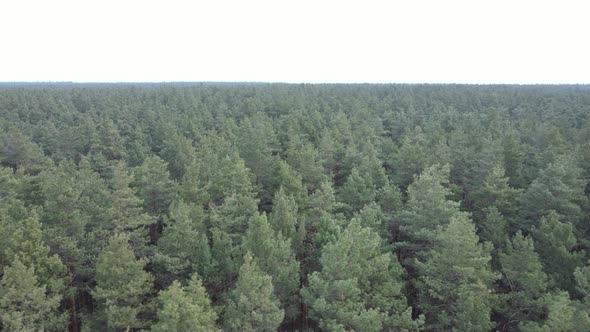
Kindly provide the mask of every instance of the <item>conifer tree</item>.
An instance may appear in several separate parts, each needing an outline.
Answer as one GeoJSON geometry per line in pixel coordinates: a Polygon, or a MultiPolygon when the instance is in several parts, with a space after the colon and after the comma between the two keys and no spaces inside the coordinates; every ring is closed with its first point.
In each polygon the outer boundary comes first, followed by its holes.
{"type": "Polygon", "coordinates": [[[34,267],[27,268],[17,257],[12,264],[4,269],[4,274],[0,282],[0,321],[3,327],[7,331],[62,331],[66,329],[67,324],[66,320],[68,316],[59,312],[59,308],[62,297],[58,294],[51,294],[47,292],[46,286],[39,283],[34,267]]]}
{"type": "Polygon", "coordinates": [[[417,125],[413,133],[408,133],[401,139],[400,146],[390,156],[387,161],[390,171],[390,176],[393,182],[398,185],[401,189],[405,191],[413,181],[417,175],[421,173],[428,166],[431,159],[429,155],[430,150],[428,144],[427,138],[422,129],[417,125]]]}
{"type": "Polygon", "coordinates": [[[147,323],[140,318],[140,314],[146,309],[144,303],[151,289],[153,278],[144,268],[147,262],[145,259],[136,259],[133,251],[128,243],[130,239],[129,235],[123,234],[115,234],[109,240],[107,245],[98,257],[96,268],[96,287],[92,292],[93,297],[98,301],[106,317],[107,326],[113,330],[130,328],[132,329],[146,327],[147,323]]]}
{"type": "Polygon", "coordinates": [[[170,179],[170,174],[167,168],[167,163],[158,157],[154,156],[145,159],[141,166],[134,168],[133,172],[134,180],[131,185],[136,189],[138,197],[143,200],[143,207],[146,212],[156,217],[167,213],[170,205],[174,199],[176,194],[176,183],[170,179]]]}
{"type": "Polygon", "coordinates": [[[158,297],[159,307],[157,314],[158,318],[158,322],[152,326],[151,332],[171,332],[175,331],[179,332],[190,331],[220,331],[216,325],[217,314],[213,309],[205,289],[202,285],[198,275],[194,274],[188,282],[188,285],[183,287],[178,281],[174,281],[171,286],[167,289],[160,292],[158,297]]]}
{"type": "Polygon", "coordinates": [[[298,206],[293,196],[287,195],[281,186],[273,198],[273,207],[272,212],[269,217],[270,224],[276,233],[280,233],[287,239],[291,240],[292,244],[296,246],[297,240],[298,216],[298,206]]]}
{"type": "Polygon", "coordinates": [[[239,276],[234,289],[232,291],[224,315],[224,330],[231,331],[249,332],[262,331],[267,332],[276,331],[283,320],[284,316],[284,311],[280,308],[280,304],[273,291],[272,278],[268,275],[262,272],[252,257],[250,253],[246,253],[243,264],[240,269],[239,276]]]}
{"type": "Polygon", "coordinates": [[[251,253],[254,260],[263,273],[267,274],[272,277],[273,288],[285,312],[285,318],[292,321],[297,315],[300,307],[299,292],[299,265],[291,248],[290,240],[283,237],[282,233],[275,234],[269,224],[264,214],[252,219],[244,243],[246,250],[251,253]]]}
{"type": "Polygon", "coordinates": [[[153,261],[157,268],[159,281],[166,285],[175,280],[187,280],[195,271],[200,275],[207,276],[211,267],[211,255],[204,221],[205,215],[201,207],[193,204],[187,204],[182,201],[176,201],[171,205],[170,212],[170,216],[164,220],[166,225],[158,242],[155,256],[153,261]]]}
{"type": "Polygon", "coordinates": [[[522,322],[539,320],[543,315],[544,307],[544,301],[543,297],[547,290],[548,280],[547,276],[543,271],[541,262],[538,255],[534,250],[533,240],[530,236],[524,237],[520,231],[513,237],[512,241],[506,240],[506,245],[504,250],[499,255],[499,261],[501,266],[502,276],[501,285],[504,293],[499,295],[499,306],[496,310],[502,313],[501,329],[516,325],[522,322]]]}
{"type": "MultiPolygon", "coordinates": [[[[307,189],[303,184],[302,178],[300,174],[291,167],[288,163],[277,156],[275,159],[276,166],[275,185],[276,188],[282,188],[286,194],[292,196],[295,200],[295,201],[299,206],[303,206],[306,202],[307,196],[307,189]]],[[[273,202],[274,205],[274,199],[273,202]]]]}
{"type": "Polygon", "coordinates": [[[357,168],[353,168],[351,173],[347,178],[345,182],[339,191],[339,199],[350,207],[350,213],[359,211],[364,206],[374,201],[376,197],[376,190],[371,180],[365,176],[361,176],[361,174],[357,168]]]}
{"type": "Polygon", "coordinates": [[[233,146],[227,140],[215,135],[207,135],[200,143],[195,156],[195,160],[188,168],[182,181],[181,190],[183,193],[183,199],[188,202],[194,202],[208,206],[211,204],[221,205],[226,197],[233,195],[249,196],[253,194],[252,174],[238,154],[233,146]]]}
{"type": "MultiPolygon", "coordinates": [[[[50,249],[43,240],[43,230],[36,210],[26,208],[16,201],[8,205],[8,210],[4,214],[0,209],[0,230],[10,231],[8,238],[1,242],[5,242],[4,251],[5,259],[0,254],[0,263],[13,264],[17,260],[27,269],[34,269],[30,274],[34,275],[35,285],[43,288],[43,292],[48,299],[55,300],[59,304],[67,295],[71,295],[66,286],[71,277],[68,273],[66,267],[58,255],[50,253],[50,249]]],[[[47,317],[48,321],[47,325],[49,330],[62,330],[68,315],[64,313],[53,312],[51,317],[47,317]]]]}
{"type": "Polygon", "coordinates": [[[189,166],[193,162],[195,153],[192,143],[190,139],[180,134],[174,129],[170,128],[167,133],[167,137],[163,140],[163,146],[159,156],[168,163],[168,167],[172,179],[177,180],[182,179],[189,166]]]}
{"type": "Polygon", "coordinates": [[[547,294],[545,301],[547,304],[547,318],[541,321],[530,322],[526,322],[522,324],[521,330],[525,332],[541,332],[564,331],[570,331],[579,332],[588,331],[589,325],[587,325],[588,320],[580,320],[580,315],[584,315],[584,313],[579,311],[569,297],[568,293],[564,291],[547,294]]]}
{"type": "Polygon", "coordinates": [[[298,257],[303,261],[302,266],[305,275],[320,269],[319,260],[321,253],[321,248],[326,244],[335,240],[341,230],[341,227],[344,223],[342,214],[336,212],[341,208],[342,204],[336,201],[334,188],[330,182],[325,182],[310,196],[308,209],[303,217],[306,221],[299,230],[305,230],[304,248],[298,253],[298,257]]]}
{"type": "Polygon", "coordinates": [[[566,290],[574,295],[575,289],[574,272],[576,268],[583,265],[584,257],[583,252],[579,252],[573,251],[576,241],[573,231],[574,229],[571,223],[561,221],[557,213],[553,212],[549,212],[548,216],[542,218],[538,230],[536,227],[532,232],[535,243],[535,249],[538,252],[544,267],[544,271],[550,276],[554,284],[558,285],[562,290],[566,290]]]}
{"type": "Polygon", "coordinates": [[[505,246],[509,233],[509,226],[503,215],[498,210],[495,206],[485,209],[486,216],[478,230],[479,235],[482,241],[486,241],[491,242],[494,246],[494,254],[497,258],[497,252],[505,246]]]}
{"type": "Polygon", "coordinates": [[[328,331],[362,330],[367,331],[398,330],[409,331],[418,330],[424,318],[412,321],[411,308],[406,304],[406,299],[402,293],[402,268],[393,255],[381,251],[381,240],[377,233],[368,228],[362,226],[354,220],[343,232],[335,242],[327,244],[322,251],[320,271],[313,272],[309,277],[309,286],[302,290],[303,299],[310,309],[311,316],[318,321],[321,328],[328,331]]]}
{"type": "Polygon", "coordinates": [[[271,206],[275,183],[273,177],[277,165],[274,160],[273,156],[276,151],[278,144],[270,119],[263,113],[258,112],[251,118],[246,118],[241,121],[239,127],[236,131],[237,136],[235,140],[239,151],[240,157],[244,160],[246,167],[252,171],[256,178],[256,181],[261,188],[259,195],[260,203],[263,209],[267,208],[271,206]]]}
{"type": "Polygon", "coordinates": [[[547,217],[551,210],[556,213],[562,221],[571,223],[575,226],[580,220],[582,211],[580,206],[584,204],[586,199],[584,195],[585,181],[581,179],[581,169],[576,166],[570,158],[560,158],[559,160],[548,165],[533,182],[522,196],[520,201],[521,205],[521,217],[525,226],[530,229],[533,226],[537,226],[542,217],[547,217]]]}
{"type": "Polygon", "coordinates": [[[504,168],[500,165],[496,165],[487,176],[483,182],[483,185],[470,195],[474,205],[474,217],[477,222],[481,220],[485,219],[484,214],[487,208],[493,207],[506,218],[510,220],[514,219],[517,215],[518,206],[517,201],[521,191],[510,187],[508,177],[505,176],[504,168]]]}
{"type": "Polygon", "coordinates": [[[447,330],[460,326],[469,327],[481,330],[490,329],[493,325],[490,320],[490,285],[496,278],[490,267],[490,258],[491,247],[488,243],[484,245],[478,243],[479,239],[475,232],[474,224],[464,215],[460,214],[451,218],[448,225],[439,229],[436,239],[437,245],[428,253],[426,261],[416,263],[420,274],[417,286],[419,293],[419,307],[426,316],[426,327],[430,329],[447,330]]]}
{"type": "Polygon", "coordinates": [[[290,166],[301,174],[304,184],[311,193],[320,187],[321,183],[327,180],[326,176],[323,169],[322,161],[316,148],[311,144],[305,143],[300,146],[291,145],[287,150],[287,161],[290,166]]]}
{"type": "Polygon", "coordinates": [[[0,165],[6,167],[11,167],[15,172],[18,167],[23,167],[30,170],[34,170],[40,166],[45,162],[45,158],[41,149],[25,135],[19,130],[15,128],[11,128],[0,135],[0,165]]]}
{"type": "Polygon", "coordinates": [[[145,255],[146,248],[148,240],[147,235],[148,226],[155,222],[153,217],[144,212],[142,199],[138,198],[129,186],[132,180],[131,176],[127,172],[125,165],[121,163],[115,163],[113,166],[113,177],[111,185],[112,189],[111,198],[110,219],[110,224],[107,230],[109,235],[118,232],[124,232],[130,234],[130,239],[135,251],[140,255],[145,255]]]}
{"type": "Polygon", "coordinates": [[[439,227],[443,227],[447,225],[452,217],[462,219],[466,218],[466,213],[459,210],[459,203],[451,200],[447,197],[452,193],[447,187],[449,183],[449,166],[434,165],[425,169],[423,173],[408,187],[408,200],[405,207],[400,216],[402,231],[407,234],[412,243],[410,246],[412,252],[416,252],[420,255],[426,250],[431,247],[439,227]]]}

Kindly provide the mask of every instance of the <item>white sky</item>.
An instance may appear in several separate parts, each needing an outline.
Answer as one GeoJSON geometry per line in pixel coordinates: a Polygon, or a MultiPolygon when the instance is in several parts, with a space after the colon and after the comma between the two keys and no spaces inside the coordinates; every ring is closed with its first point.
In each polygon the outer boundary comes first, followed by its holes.
{"type": "Polygon", "coordinates": [[[250,0],[185,1],[81,0],[0,0],[0,81],[68,81],[91,82],[168,81],[256,81],[291,82],[462,83],[590,83],[590,1],[557,0],[553,1],[503,0],[439,1],[409,0],[404,1],[250,0]]]}

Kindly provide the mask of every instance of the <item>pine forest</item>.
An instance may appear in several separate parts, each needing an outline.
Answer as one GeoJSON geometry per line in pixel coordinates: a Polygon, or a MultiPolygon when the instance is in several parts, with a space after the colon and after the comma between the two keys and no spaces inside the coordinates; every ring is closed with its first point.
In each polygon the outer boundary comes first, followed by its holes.
{"type": "Polygon", "coordinates": [[[1,83],[0,94],[0,331],[304,331],[531,331],[590,331],[590,85],[315,84],[243,83],[78,84],[73,83],[1,83]]]}

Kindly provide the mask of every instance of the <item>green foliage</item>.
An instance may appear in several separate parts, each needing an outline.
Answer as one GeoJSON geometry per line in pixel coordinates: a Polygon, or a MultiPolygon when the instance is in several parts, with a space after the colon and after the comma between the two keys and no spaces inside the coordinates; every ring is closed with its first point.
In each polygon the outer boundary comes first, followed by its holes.
{"type": "Polygon", "coordinates": [[[1,134],[0,135],[0,165],[7,167],[11,167],[14,171],[19,167],[23,167],[27,169],[33,170],[44,163],[45,158],[40,148],[18,129],[13,128],[1,134]]]}
{"type": "Polygon", "coordinates": [[[538,320],[543,317],[545,301],[545,296],[548,284],[548,277],[543,271],[543,267],[538,255],[534,250],[533,240],[530,236],[524,237],[520,231],[513,237],[512,241],[507,241],[504,251],[499,254],[499,259],[503,276],[501,284],[506,293],[500,294],[496,310],[501,313],[503,318],[499,324],[502,328],[528,322],[538,320]]]}
{"type": "Polygon", "coordinates": [[[494,252],[504,247],[506,239],[508,238],[509,233],[508,224],[504,217],[498,210],[494,205],[492,207],[485,209],[486,215],[485,220],[479,223],[481,225],[478,229],[479,237],[480,235],[481,240],[491,242],[494,246],[495,249],[494,252]]]}
{"type": "Polygon", "coordinates": [[[163,284],[168,284],[174,280],[187,280],[195,271],[200,275],[207,276],[211,268],[211,255],[204,221],[205,215],[201,208],[192,204],[187,204],[182,201],[176,201],[171,205],[170,212],[170,217],[165,218],[165,227],[157,244],[157,251],[153,259],[153,262],[157,268],[157,279],[163,284]]]}
{"type": "Polygon", "coordinates": [[[451,218],[448,225],[439,229],[436,239],[437,245],[429,253],[425,262],[416,262],[420,273],[419,282],[417,286],[420,293],[419,306],[426,315],[426,326],[430,329],[448,330],[454,327],[463,326],[491,328],[492,324],[490,320],[490,284],[498,277],[491,271],[490,262],[490,255],[491,247],[488,243],[480,244],[472,223],[465,215],[459,215],[451,218]]]}
{"type": "Polygon", "coordinates": [[[262,272],[271,276],[274,290],[285,312],[285,319],[290,320],[295,319],[299,313],[300,304],[299,295],[299,265],[291,248],[290,240],[285,238],[281,233],[275,234],[267,220],[264,214],[252,219],[244,241],[245,251],[250,252],[256,263],[262,272]]]}
{"type": "Polygon", "coordinates": [[[581,332],[586,331],[590,328],[590,324],[588,324],[587,313],[581,312],[576,308],[575,304],[571,301],[567,292],[560,292],[553,294],[548,294],[546,301],[548,311],[547,318],[541,322],[529,322],[522,325],[522,330],[526,332],[539,332],[562,331],[570,331],[581,332]]]}
{"type": "Polygon", "coordinates": [[[571,223],[575,225],[580,219],[582,210],[580,206],[586,198],[583,194],[586,182],[580,178],[581,170],[575,165],[571,159],[563,158],[548,165],[546,169],[542,170],[537,178],[533,182],[521,198],[521,216],[528,225],[536,226],[543,216],[547,216],[553,210],[563,221],[571,223]]]}
{"type": "Polygon", "coordinates": [[[188,167],[192,164],[194,156],[194,149],[191,140],[179,134],[172,129],[171,132],[167,133],[167,137],[163,142],[163,147],[160,154],[161,158],[168,163],[168,167],[171,177],[176,180],[182,179],[186,172],[188,167]]]}
{"type": "Polygon", "coordinates": [[[0,310],[11,323],[2,322],[4,330],[86,331],[140,329],[171,330],[216,330],[214,314],[203,288],[212,298],[221,328],[239,330],[372,330],[517,331],[590,330],[587,252],[590,247],[590,97],[588,86],[334,85],[175,83],[171,84],[4,84],[0,86],[0,235],[0,275],[12,289],[0,294],[7,302],[0,310]],[[194,274],[199,274],[203,287],[194,285],[194,274]],[[253,260],[243,262],[247,250],[253,260]]]}
{"type": "Polygon", "coordinates": [[[473,201],[475,211],[479,211],[473,215],[481,219],[481,212],[485,212],[488,209],[493,207],[507,219],[512,220],[516,217],[517,211],[517,207],[516,202],[520,194],[519,190],[510,187],[509,180],[505,175],[504,168],[497,164],[487,176],[483,183],[482,187],[471,195],[473,201]]]}
{"type": "Polygon", "coordinates": [[[590,264],[585,265],[587,266],[581,267],[577,267],[574,273],[576,284],[576,288],[580,295],[581,294],[584,301],[590,306],[590,264]]]}
{"type": "Polygon", "coordinates": [[[283,234],[282,236],[294,242],[296,242],[298,221],[298,206],[293,196],[288,196],[282,186],[274,196],[273,203],[274,203],[272,212],[269,218],[270,223],[275,232],[283,234]]]}
{"type": "Polygon", "coordinates": [[[65,330],[67,325],[66,320],[67,318],[65,313],[60,313],[59,308],[62,297],[47,290],[47,286],[39,282],[34,266],[26,267],[18,258],[13,261],[11,265],[5,268],[3,276],[0,282],[0,321],[4,329],[8,331],[17,331],[21,332],[30,331],[61,331],[65,330]]]}
{"type": "Polygon", "coordinates": [[[375,199],[375,189],[370,181],[364,177],[360,175],[358,169],[354,168],[351,173],[340,190],[339,196],[340,200],[348,205],[352,211],[359,211],[364,206],[374,201],[375,199]]]}
{"type": "Polygon", "coordinates": [[[576,267],[583,265],[584,257],[583,252],[577,252],[573,250],[576,243],[576,239],[573,233],[573,227],[571,223],[560,221],[559,217],[555,212],[550,212],[546,219],[544,216],[541,220],[539,228],[533,230],[533,237],[536,243],[535,247],[543,263],[544,270],[552,279],[554,284],[558,285],[561,289],[566,290],[573,294],[575,290],[574,273],[576,267]]]}
{"type": "Polygon", "coordinates": [[[184,174],[181,187],[183,194],[183,199],[188,202],[196,202],[205,206],[212,204],[218,205],[223,203],[225,197],[232,195],[237,195],[248,196],[253,194],[252,176],[245,164],[238,154],[228,141],[220,137],[212,135],[203,138],[195,154],[195,161],[190,164],[184,174]]]}
{"type": "Polygon", "coordinates": [[[244,258],[244,262],[239,271],[239,276],[234,289],[232,291],[223,317],[224,325],[224,330],[231,331],[242,331],[246,332],[263,331],[267,332],[276,331],[283,319],[284,315],[284,311],[280,308],[279,303],[273,291],[272,278],[268,275],[262,272],[250,254],[251,253],[247,253],[244,258]]]}
{"type": "Polygon", "coordinates": [[[381,240],[376,232],[362,226],[357,222],[352,222],[334,243],[327,244],[323,249],[321,259],[321,271],[312,273],[309,277],[309,286],[302,290],[303,297],[310,310],[311,316],[318,320],[322,329],[329,331],[361,330],[366,331],[399,330],[409,331],[418,329],[422,323],[423,317],[415,321],[411,319],[411,308],[407,306],[406,300],[401,292],[402,284],[401,278],[402,268],[392,254],[381,252],[381,240]]]}
{"type": "Polygon", "coordinates": [[[143,206],[145,211],[152,215],[157,216],[166,214],[170,205],[174,199],[177,191],[175,182],[170,179],[170,174],[167,169],[167,163],[155,156],[149,157],[144,160],[142,165],[134,169],[133,173],[134,177],[133,185],[136,189],[139,198],[143,200],[143,206]]]}
{"type": "Polygon", "coordinates": [[[462,219],[466,218],[466,214],[459,210],[459,203],[451,200],[447,197],[452,193],[447,187],[449,183],[449,166],[434,165],[425,169],[423,173],[407,188],[408,200],[405,207],[400,216],[402,225],[401,228],[410,238],[414,245],[412,250],[420,253],[432,246],[432,244],[440,227],[446,226],[453,217],[462,219]]]}
{"type": "Polygon", "coordinates": [[[322,166],[322,161],[316,148],[310,144],[304,144],[301,146],[290,146],[287,150],[287,161],[290,166],[301,174],[304,185],[307,187],[308,191],[312,192],[319,188],[322,182],[326,181],[327,177],[322,166]]]}
{"type": "Polygon", "coordinates": [[[122,234],[115,234],[110,238],[108,243],[97,259],[96,270],[96,288],[92,291],[92,295],[99,303],[106,316],[106,323],[111,330],[145,327],[147,323],[140,318],[140,314],[146,309],[144,303],[151,290],[151,285],[153,278],[144,268],[147,262],[145,259],[136,259],[133,251],[128,243],[130,239],[128,235],[122,234]]]}
{"type": "Polygon", "coordinates": [[[505,252],[499,254],[501,267],[507,284],[511,291],[524,291],[531,294],[531,296],[539,297],[545,292],[547,285],[547,277],[543,271],[541,262],[538,255],[534,250],[533,239],[530,237],[524,237],[521,232],[518,232],[511,241],[507,241],[505,252]]]}
{"type": "Polygon", "coordinates": [[[240,123],[239,127],[236,131],[236,141],[240,157],[243,159],[246,166],[255,175],[257,183],[261,188],[259,196],[262,206],[271,205],[273,193],[275,185],[273,177],[276,165],[273,155],[276,151],[278,146],[277,138],[272,126],[272,121],[263,113],[258,112],[253,117],[243,119],[240,123]]]}
{"type": "Polygon", "coordinates": [[[202,285],[198,275],[194,274],[190,279],[187,286],[183,287],[178,281],[174,281],[169,288],[160,292],[158,298],[159,305],[158,314],[158,322],[152,326],[151,331],[158,332],[170,332],[175,331],[179,332],[196,330],[203,331],[220,331],[216,325],[217,314],[213,309],[205,289],[202,285]]]}
{"type": "Polygon", "coordinates": [[[63,291],[63,286],[65,274],[65,268],[57,255],[51,255],[48,248],[42,240],[42,231],[36,211],[31,211],[29,215],[24,220],[20,220],[21,224],[11,235],[13,245],[6,251],[9,257],[17,257],[24,264],[29,267],[34,266],[42,284],[47,285],[50,291],[59,292],[63,291]]]}

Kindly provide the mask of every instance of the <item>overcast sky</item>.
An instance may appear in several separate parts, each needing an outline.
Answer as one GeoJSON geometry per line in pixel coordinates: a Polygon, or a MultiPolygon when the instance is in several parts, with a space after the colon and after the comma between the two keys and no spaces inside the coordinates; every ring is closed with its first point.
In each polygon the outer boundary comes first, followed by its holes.
{"type": "Polygon", "coordinates": [[[53,0],[0,0],[0,81],[75,81],[79,82],[182,81],[252,81],[281,82],[470,83],[590,83],[590,2],[565,0],[545,1],[498,0],[444,1],[374,1],[272,0],[209,1],[53,0]]]}

